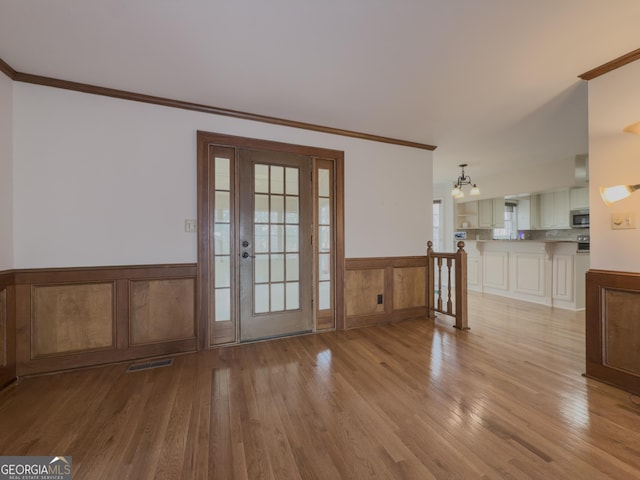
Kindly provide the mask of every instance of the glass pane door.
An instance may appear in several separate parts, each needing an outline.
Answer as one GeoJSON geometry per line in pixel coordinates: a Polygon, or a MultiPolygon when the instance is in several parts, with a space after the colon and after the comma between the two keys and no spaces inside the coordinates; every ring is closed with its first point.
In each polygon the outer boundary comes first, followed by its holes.
{"type": "Polygon", "coordinates": [[[248,150],[242,150],[240,156],[241,183],[240,228],[240,336],[243,341],[309,331],[312,327],[311,296],[311,273],[310,200],[311,196],[310,169],[310,158],[298,155],[248,150]]]}

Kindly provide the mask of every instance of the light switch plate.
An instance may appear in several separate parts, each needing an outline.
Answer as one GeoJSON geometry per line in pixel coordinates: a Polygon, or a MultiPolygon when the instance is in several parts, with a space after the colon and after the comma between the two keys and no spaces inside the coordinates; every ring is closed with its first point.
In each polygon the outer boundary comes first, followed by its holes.
{"type": "Polygon", "coordinates": [[[637,228],[636,223],[636,217],[635,212],[623,212],[619,213],[611,213],[611,227],[613,230],[626,229],[633,229],[637,228]]]}
{"type": "Polygon", "coordinates": [[[193,219],[185,219],[185,232],[192,233],[197,231],[197,220],[193,219]]]}

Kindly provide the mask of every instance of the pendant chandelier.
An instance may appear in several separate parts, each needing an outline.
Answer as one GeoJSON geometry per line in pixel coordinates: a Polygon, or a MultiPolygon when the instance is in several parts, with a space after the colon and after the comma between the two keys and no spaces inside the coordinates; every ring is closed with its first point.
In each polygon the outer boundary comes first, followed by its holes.
{"type": "Polygon", "coordinates": [[[458,178],[452,189],[451,194],[455,199],[464,198],[464,193],[462,187],[466,185],[471,185],[472,187],[469,193],[472,196],[479,195],[480,191],[478,187],[475,183],[472,183],[470,176],[465,175],[464,169],[469,165],[467,164],[460,164],[459,166],[461,169],[461,174],[458,178]]]}

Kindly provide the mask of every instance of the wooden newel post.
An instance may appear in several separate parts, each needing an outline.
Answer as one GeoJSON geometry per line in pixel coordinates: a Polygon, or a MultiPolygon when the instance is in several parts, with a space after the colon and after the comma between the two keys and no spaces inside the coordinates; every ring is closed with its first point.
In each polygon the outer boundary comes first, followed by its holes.
{"type": "Polygon", "coordinates": [[[469,329],[468,322],[467,291],[467,254],[464,250],[464,242],[460,240],[457,244],[458,249],[456,253],[455,268],[455,275],[456,283],[455,287],[456,291],[455,296],[456,308],[455,323],[454,327],[463,330],[469,329]]]}
{"type": "Polygon", "coordinates": [[[435,318],[434,304],[435,306],[435,299],[434,295],[435,287],[434,283],[435,281],[435,269],[433,253],[433,242],[428,240],[427,245],[427,279],[426,283],[427,309],[427,313],[430,318],[435,318]]]}

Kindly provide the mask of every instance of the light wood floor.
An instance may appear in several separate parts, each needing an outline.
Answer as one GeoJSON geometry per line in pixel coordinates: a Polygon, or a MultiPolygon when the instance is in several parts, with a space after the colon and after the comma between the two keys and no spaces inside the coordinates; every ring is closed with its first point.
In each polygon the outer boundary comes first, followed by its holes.
{"type": "Polygon", "coordinates": [[[415,479],[640,479],[640,409],[625,392],[582,377],[584,365],[584,315],[471,293],[469,304],[471,332],[450,329],[451,320],[413,320],[391,325],[291,338],[226,348],[176,357],[173,367],[125,374],[125,364],[24,380],[0,393],[0,455],[72,455],[75,479],[264,479],[410,478],[415,479]]]}

